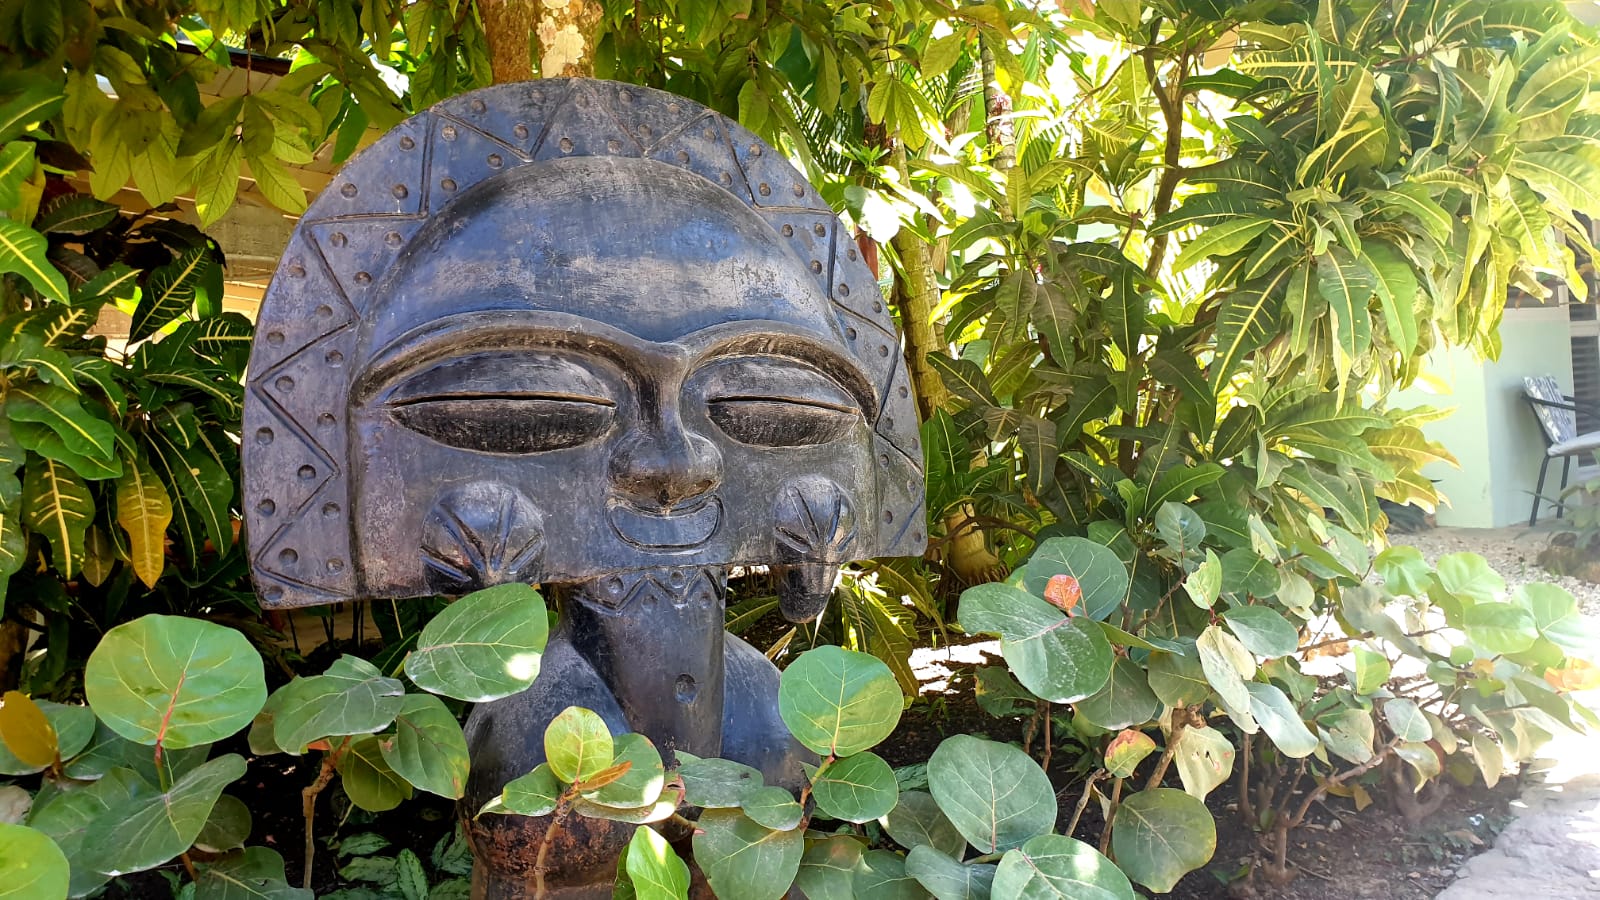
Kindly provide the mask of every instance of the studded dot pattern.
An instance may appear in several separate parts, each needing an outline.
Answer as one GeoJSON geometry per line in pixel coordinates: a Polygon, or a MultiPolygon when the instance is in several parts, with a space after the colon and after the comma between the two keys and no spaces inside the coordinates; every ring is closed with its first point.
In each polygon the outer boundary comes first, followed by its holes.
{"type": "Polygon", "coordinates": [[[253,570],[262,598],[268,606],[300,606],[348,600],[357,594],[346,508],[348,502],[346,405],[337,393],[296,387],[344,382],[351,374],[357,322],[370,311],[370,294],[425,220],[482,181],[521,165],[570,156],[642,156],[693,172],[733,193],[767,219],[826,292],[839,318],[839,334],[874,380],[880,408],[871,412],[883,523],[862,551],[874,556],[922,553],[921,447],[898,338],[869,270],[826,202],[786,160],[745,128],[695,103],[645,88],[593,80],[546,79],[533,84],[498,86],[455,97],[405,121],[351,160],[298,224],[261,307],[245,412],[245,504],[253,570]]]}

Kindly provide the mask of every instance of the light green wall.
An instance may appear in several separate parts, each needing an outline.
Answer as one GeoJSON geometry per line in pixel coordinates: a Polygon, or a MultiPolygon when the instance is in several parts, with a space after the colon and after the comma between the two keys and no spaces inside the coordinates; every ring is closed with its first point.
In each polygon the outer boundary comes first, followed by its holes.
{"type": "MultiPolygon", "coordinates": [[[[1497,361],[1479,361],[1469,352],[1456,349],[1435,352],[1427,361],[1431,384],[1420,383],[1397,394],[1390,402],[1395,407],[1426,405],[1457,408],[1453,414],[1424,428],[1428,437],[1443,444],[1460,462],[1460,468],[1432,465],[1424,473],[1437,481],[1449,504],[1438,511],[1439,525],[1463,527],[1498,527],[1526,522],[1544,446],[1537,425],[1522,396],[1522,379],[1529,375],[1553,375],[1567,393],[1573,385],[1570,334],[1566,308],[1507,309],[1501,326],[1502,354],[1497,361]]],[[[1559,472],[1554,462],[1545,495],[1553,495],[1559,472]]]]}

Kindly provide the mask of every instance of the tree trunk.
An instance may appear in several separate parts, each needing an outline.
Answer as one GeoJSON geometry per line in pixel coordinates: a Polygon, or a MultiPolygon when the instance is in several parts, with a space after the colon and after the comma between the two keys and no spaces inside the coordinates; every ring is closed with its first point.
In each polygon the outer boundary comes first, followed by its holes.
{"type": "Polygon", "coordinates": [[[594,71],[593,51],[603,14],[602,4],[595,0],[482,0],[480,7],[490,59],[493,82],[500,83],[529,80],[535,77],[533,58],[537,56],[539,77],[592,76],[594,71]]]}

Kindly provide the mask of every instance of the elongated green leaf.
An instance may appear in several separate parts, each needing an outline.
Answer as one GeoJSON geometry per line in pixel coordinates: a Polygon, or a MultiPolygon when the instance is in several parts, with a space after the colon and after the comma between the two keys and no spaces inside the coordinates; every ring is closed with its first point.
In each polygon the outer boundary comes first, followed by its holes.
{"type": "Polygon", "coordinates": [[[508,584],[473,593],[450,605],[427,625],[405,663],[405,671],[418,686],[435,693],[470,702],[484,702],[513,694],[528,687],[538,674],[540,659],[548,637],[548,618],[543,600],[537,591],[527,585],[508,584]]]}
{"type": "Polygon", "coordinates": [[[387,727],[403,707],[404,687],[399,680],[385,677],[371,662],[344,654],[323,675],[296,678],[279,691],[285,695],[276,707],[274,718],[274,741],[280,747],[291,751],[323,738],[372,733],[387,727]]]}
{"type": "Polygon", "coordinates": [[[1371,271],[1346,249],[1333,244],[1317,261],[1317,286],[1319,293],[1329,305],[1334,327],[1334,361],[1341,383],[1346,379],[1356,358],[1371,345],[1371,323],[1368,305],[1376,289],[1377,280],[1371,271]]]}
{"type": "Polygon", "coordinates": [[[1250,696],[1244,682],[1257,670],[1255,660],[1237,639],[1217,625],[1208,625],[1197,640],[1200,663],[1208,684],[1214,689],[1221,705],[1238,726],[1247,733],[1253,734],[1259,729],[1250,712],[1250,696]]]}
{"type": "Polygon", "coordinates": [[[110,424],[85,410],[73,392],[50,385],[21,384],[9,388],[5,409],[12,421],[34,422],[48,426],[60,436],[67,449],[86,457],[108,463],[113,458],[115,450],[115,432],[110,424]]]}
{"type": "Polygon", "coordinates": [[[21,186],[25,180],[31,177],[35,169],[34,145],[26,141],[13,141],[0,148],[0,209],[10,210],[18,206],[22,200],[21,186]]]}
{"type": "Polygon", "coordinates": [[[114,220],[119,210],[116,205],[99,200],[87,194],[74,193],[57,196],[43,205],[33,226],[42,233],[84,234],[95,231],[108,225],[114,220]]]}
{"type": "Polygon", "coordinates": [[[10,422],[11,433],[20,446],[46,459],[64,464],[69,470],[88,480],[118,479],[123,473],[122,461],[114,456],[109,462],[90,458],[70,450],[57,432],[43,424],[25,421],[10,422]]]}
{"type": "Polygon", "coordinates": [[[208,246],[198,246],[188,250],[169,263],[153,270],[145,284],[141,300],[132,317],[130,343],[142,340],[184,315],[192,308],[206,277],[208,267],[214,265],[208,246]]]}
{"type": "Polygon", "coordinates": [[[1567,208],[1584,209],[1592,206],[1592,198],[1600,195],[1600,148],[1591,144],[1583,144],[1558,152],[1536,152],[1522,153],[1513,158],[1507,170],[1510,174],[1522,178],[1543,194],[1554,198],[1567,208]]]}
{"type": "Polygon", "coordinates": [[[266,693],[261,657],[239,631],[199,619],[159,615],[148,615],[108,630],[89,657],[84,678],[85,693],[97,716],[120,735],[136,743],[180,749],[217,741],[247,726],[265,703],[266,693]]]}
{"type": "Polygon", "coordinates": [[[70,578],[81,569],[84,552],[84,534],[94,514],[94,504],[86,485],[75,473],[64,465],[51,459],[41,459],[29,465],[25,473],[21,512],[22,522],[33,531],[44,536],[52,548],[52,561],[64,577],[70,578]]]}
{"type": "Polygon", "coordinates": [[[50,119],[60,110],[65,98],[59,85],[46,82],[33,82],[20,93],[0,106],[0,143],[8,142],[25,132],[30,126],[50,119]]]}
{"type": "Polygon", "coordinates": [[[132,457],[124,464],[124,472],[116,484],[117,522],[127,531],[129,538],[129,558],[136,574],[145,585],[153,588],[164,569],[166,530],[172,519],[171,500],[146,461],[132,457]]]}
{"type": "Polygon", "coordinates": [[[1227,219],[1209,228],[1184,246],[1173,264],[1174,273],[1181,272],[1203,259],[1214,256],[1228,256],[1241,250],[1274,223],[1272,219],[1257,217],[1241,217],[1227,219]]]}
{"type": "Polygon", "coordinates": [[[47,242],[44,237],[31,229],[14,221],[0,219],[0,273],[18,273],[42,295],[53,300],[66,301],[70,294],[65,278],[46,259],[47,242]]]}

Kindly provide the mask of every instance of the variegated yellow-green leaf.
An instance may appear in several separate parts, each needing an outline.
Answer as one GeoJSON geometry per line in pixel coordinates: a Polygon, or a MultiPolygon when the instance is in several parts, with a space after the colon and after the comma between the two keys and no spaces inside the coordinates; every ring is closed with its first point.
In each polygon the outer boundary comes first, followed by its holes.
{"type": "Polygon", "coordinates": [[[111,425],[83,408],[74,393],[51,385],[25,384],[12,386],[7,393],[6,412],[13,422],[36,422],[47,426],[59,435],[67,449],[91,459],[108,462],[114,457],[115,432],[111,425]]]}
{"type": "Polygon", "coordinates": [[[196,294],[206,275],[207,268],[215,264],[207,247],[201,246],[190,249],[171,262],[152,271],[146,284],[140,301],[132,317],[130,342],[141,341],[189,311],[195,302],[196,294]]]}
{"type": "Polygon", "coordinates": [[[5,219],[0,219],[0,273],[18,273],[44,296],[50,299],[65,301],[70,295],[65,277],[46,260],[47,241],[43,236],[22,224],[5,219]]]}
{"type": "Polygon", "coordinates": [[[30,464],[26,471],[22,504],[22,520],[29,528],[44,537],[51,547],[53,563],[65,578],[70,578],[79,571],[84,551],[84,533],[94,514],[93,500],[84,481],[67,466],[51,459],[38,459],[30,464]]]}
{"type": "Polygon", "coordinates": [[[136,574],[148,587],[154,587],[164,568],[166,530],[172,519],[171,499],[147,462],[134,456],[126,461],[123,476],[116,481],[116,504],[118,523],[128,532],[130,543],[130,560],[136,574]]]}

